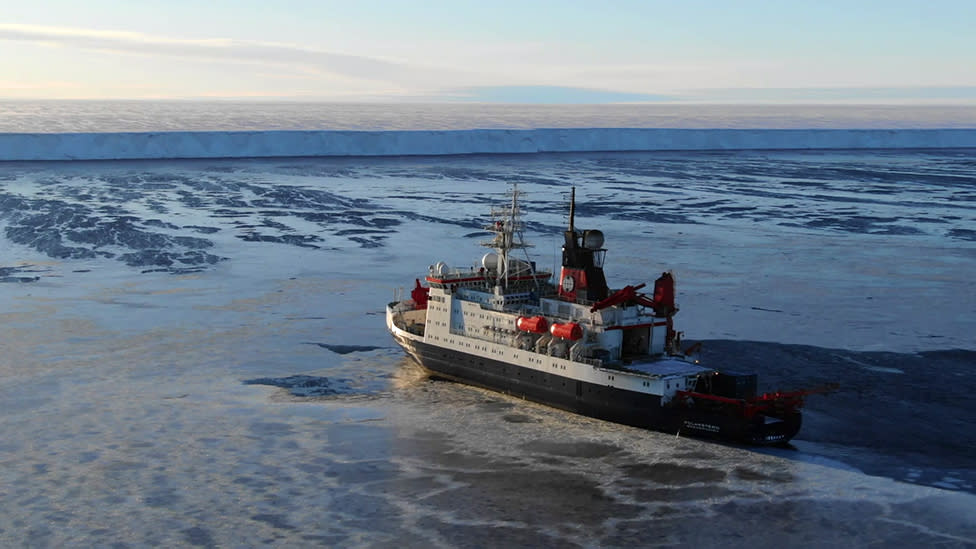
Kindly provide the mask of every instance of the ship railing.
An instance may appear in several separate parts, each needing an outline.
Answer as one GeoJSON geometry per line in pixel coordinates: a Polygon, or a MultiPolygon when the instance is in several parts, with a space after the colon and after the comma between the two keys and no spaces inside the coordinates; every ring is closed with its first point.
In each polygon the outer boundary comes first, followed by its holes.
{"type": "Polygon", "coordinates": [[[389,306],[394,313],[403,314],[401,313],[409,311],[415,309],[415,304],[411,299],[406,301],[397,301],[389,303],[389,306]]]}
{"type": "Polygon", "coordinates": [[[452,279],[482,277],[484,276],[485,271],[472,268],[453,268],[445,273],[430,272],[430,276],[445,280],[452,279]]]}

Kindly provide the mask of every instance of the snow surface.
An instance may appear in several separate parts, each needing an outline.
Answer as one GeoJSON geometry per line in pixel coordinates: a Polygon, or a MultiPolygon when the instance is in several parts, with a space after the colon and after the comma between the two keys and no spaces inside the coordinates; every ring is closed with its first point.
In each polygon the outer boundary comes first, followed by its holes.
{"type": "Polygon", "coordinates": [[[976,129],[685,129],[663,128],[554,128],[550,129],[485,129],[429,131],[269,131],[70,133],[0,133],[0,161],[211,158],[272,157],[449,155],[562,152],[701,150],[866,149],[925,149],[976,148],[976,129]]]}

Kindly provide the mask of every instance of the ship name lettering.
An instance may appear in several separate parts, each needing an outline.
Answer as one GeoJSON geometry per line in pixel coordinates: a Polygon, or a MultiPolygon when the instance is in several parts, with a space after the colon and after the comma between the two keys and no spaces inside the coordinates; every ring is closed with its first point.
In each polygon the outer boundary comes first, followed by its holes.
{"type": "Polygon", "coordinates": [[[718,433],[720,431],[719,427],[714,425],[697,422],[685,421],[684,425],[689,428],[718,433]]]}

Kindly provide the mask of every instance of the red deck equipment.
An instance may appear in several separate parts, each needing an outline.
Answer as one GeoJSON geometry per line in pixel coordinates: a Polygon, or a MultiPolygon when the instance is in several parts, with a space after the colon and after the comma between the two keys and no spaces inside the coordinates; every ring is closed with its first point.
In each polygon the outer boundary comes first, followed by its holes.
{"type": "Polygon", "coordinates": [[[543,316],[536,316],[532,317],[518,317],[516,324],[518,329],[523,332],[540,333],[546,333],[548,330],[548,321],[543,316]]]}
{"type": "Polygon", "coordinates": [[[561,339],[576,340],[581,339],[583,335],[582,329],[580,325],[576,323],[567,323],[563,324],[555,323],[550,327],[550,332],[553,336],[563,338],[561,339]]]}

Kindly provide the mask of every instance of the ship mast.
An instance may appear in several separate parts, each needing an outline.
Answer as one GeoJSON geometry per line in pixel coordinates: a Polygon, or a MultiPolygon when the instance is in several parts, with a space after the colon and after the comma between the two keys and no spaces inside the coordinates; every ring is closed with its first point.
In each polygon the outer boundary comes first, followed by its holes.
{"type": "MultiPolygon", "coordinates": [[[[495,280],[495,287],[508,287],[512,263],[511,258],[512,250],[520,249],[524,250],[533,246],[525,242],[523,234],[524,230],[518,199],[522,193],[518,189],[517,184],[513,184],[511,191],[511,203],[506,207],[492,209],[491,214],[493,221],[491,225],[484,227],[487,231],[494,232],[495,236],[491,241],[482,242],[483,246],[493,248],[497,254],[497,264],[495,280]]],[[[526,264],[531,265],[527,252],[525,252],[526,264]]]]}
{"type": "Polygon", "coordinates": [[[569,227],[568,232],[574,234],[575,234],[574,222],[575,208],[575,185],[571,189],[571,195],[569,215],[569,227]]]}

